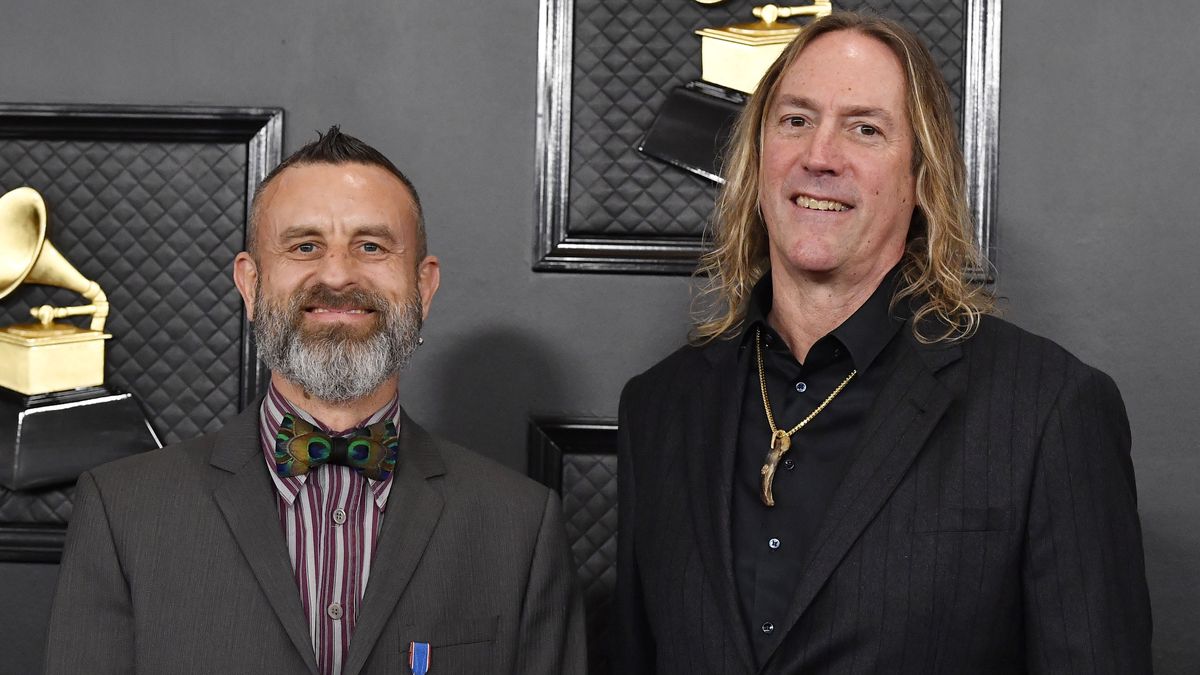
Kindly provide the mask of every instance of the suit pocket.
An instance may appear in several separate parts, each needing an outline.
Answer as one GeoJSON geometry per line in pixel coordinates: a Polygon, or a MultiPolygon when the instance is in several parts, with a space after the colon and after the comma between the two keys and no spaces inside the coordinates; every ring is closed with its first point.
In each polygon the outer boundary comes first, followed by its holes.
{"type": "MultiPolygon", "coordinates": [[[[405,625],[400,628],[400,644],[405,651],[412,642],[429,644],[430,672],[441,675],[485,673],[494,671],[493,647],[499,616],[484,618],[452,619],[448,618],[405,625]]],[[[407,650],[403,658],[407,665],[407,650]]]]}
{"type": "Polygon", "coordinates": [[[990,508],[950,508],[932,512],[919,512],[914,516],[912,532],[916,534],[928,534],[948,532],[998,532],[1009,531],[1012,526],[1012,508],[992,507],[990,508]]]}

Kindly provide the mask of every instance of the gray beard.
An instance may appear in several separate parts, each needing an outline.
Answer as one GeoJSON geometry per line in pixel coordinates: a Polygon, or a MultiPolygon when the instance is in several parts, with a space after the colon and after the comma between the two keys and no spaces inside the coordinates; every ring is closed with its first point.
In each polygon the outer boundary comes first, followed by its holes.
{"type": "Polygon", "coordinates": [[[418,344],[422,315],[420,297],[416,290],[404,305],[393,305],[379,294],[363,290],[336,293],[321,284],[295,294],[284,304],[265,296],[259,285],[255,290],[256,317],[253,326],[259,356],[270,369],[304,389],[310,395],[325,402],[341,404],[365,397],[407,366],[418,344]],[[365,336],[347,326],[330,325],[316,330],[306,330],[303,325],[303,308],[315,297],[327,301],[344,298],[348,305],[367,307],[375,311],[376,323],[365,336]]]}

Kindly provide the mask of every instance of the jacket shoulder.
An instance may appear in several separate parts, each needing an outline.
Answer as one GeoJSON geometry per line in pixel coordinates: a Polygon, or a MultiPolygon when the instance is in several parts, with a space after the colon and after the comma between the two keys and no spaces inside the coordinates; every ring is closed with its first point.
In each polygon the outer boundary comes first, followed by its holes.
{"type": "Polygon", "coordinates": [[[1101,390],[1107,397],[1120,401],[1118,386],[1109,375],[1083,361],[1055,341],[1022,328],[998,317],[984,316],[981,321],[978,331],[962,345],[963,355],[973,378],[981,373],[993,373],[993,377],[1003,378],[1014,391],[1023,392],[1039,401],[1056,401],[1062,396],[1089,389],[1101,390]]]}
{"type": "Polygon", "coordinates": [[[965,343],[965,353],[974,359],[986,356],[996,360],[1023,365],[1033,361],[1048,365],[1056,363],[1059,368],[1068,371],[1089,371],[1099,373],[1097,369],[1085,363],[1065,348],[1053,340],[1027,330],[1001,318],[993,316],[983,316],[978,331],[965,343]]]}
{"type": "Polygon", "coordinates": [[[635,376],[628,381],[622,393],[622,401],[664,396],[671,389],[681,386],[686,387],[704,374],[715,363],[726,357],[736,358],[737,346],[733,340],[717,340],[704,345],[684,345],[645,371],[635,376]]]}
{"type": "Polygon", "coordinates": [[[114,481],[163,480],[170,476],[177,476],[198,470],[207,464],[218,432],[212,432],[202,436],[168,445],[160,449],[151,450],[109,462],[89,470],[99,485],[114,481]]]}

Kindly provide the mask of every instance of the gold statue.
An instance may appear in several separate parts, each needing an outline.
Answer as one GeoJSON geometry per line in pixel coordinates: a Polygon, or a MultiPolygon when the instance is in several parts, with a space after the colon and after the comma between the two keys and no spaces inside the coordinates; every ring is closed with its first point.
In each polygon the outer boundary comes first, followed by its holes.
{"type": "MultiPolygon", "coordinates": [[[[800,25],[780,20],[791,17],[808,16],[817,18],[831,14],[833,9],[831,0],[815,0],[811,5],[781,7],[773,4],[754,7],[753,12],[758,21],[719,28],[705,28],[695,31],[701,37],[702,63],[702,80],[749,94],[753,93],[764,73],[801,29],[800,25]]],[[[696,0],[705,4],[704,0],[696,0]]]]}
{"type": "Polygon", "coordinates": [[[81,294],[91,304],[72,307],[54,307],[45,305],[29,310],[39,322],[0,327],[0,386],[28,395],[103,385],[104,341],[113,337],[102,330],[110,308],[107,298],[96,282],[89,280],[71,265],[46,238],[47,219],[45,202],[37,191],[28,187],[20,187],[0,196],[0,298],[5,297],[23,283],[43,284],[65,288],[81,294]],[[53,320],[77,315],[91,315],[90,327],[86,329],[53,320]]]}

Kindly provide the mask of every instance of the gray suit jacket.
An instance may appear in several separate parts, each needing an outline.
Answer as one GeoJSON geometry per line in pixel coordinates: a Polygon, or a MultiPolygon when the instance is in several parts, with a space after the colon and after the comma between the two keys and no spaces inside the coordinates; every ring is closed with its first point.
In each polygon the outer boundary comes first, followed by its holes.
{"type": "MultiPolygon", "coordinates": [[[[257,437],[257,404],[240,414],[219,432],[100,467],[80,476],[53,608],[46,654],[46,673],[316,673],[314,653],[278,517],[277,501],[257,437]]],[[[343,673],[408,673],[407,651],[411,641],[430,643],[432,672],[551,674],[585,672],[583,616],[557,498],[549,489],[458,446],[436,439],[403,415],[400,457],[370,576],[343,673]]]]}

